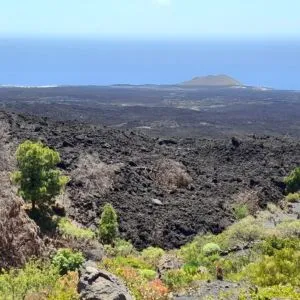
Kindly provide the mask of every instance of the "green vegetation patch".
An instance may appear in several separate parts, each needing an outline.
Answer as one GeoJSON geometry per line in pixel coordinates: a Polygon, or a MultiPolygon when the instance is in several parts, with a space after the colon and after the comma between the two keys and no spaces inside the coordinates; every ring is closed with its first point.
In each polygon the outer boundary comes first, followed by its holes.
{"type": "Polygon", "coordinates": [[[246,204],[235,204],[233,207],[233,213],[236,220],[240,220],[246,217],[250,214],[248,207],[246,204]]]}
{"type": "Polygon", "coordinates": [[[300,192],[296,192],[294,193],[289,193],[285,198],[286,201],[289,202],[293,203],[296,202],[300,201],[300,192]]]}
{"type": "Polygon", "coordinates": [[[288,176],[284,178],[284,183],[286,184],[286,188],[287,192],[292,193],[294,193],[300,190],[300,167],[298,167],[294,169],[288,176]]]}
{"type": "Polygon", "coordinates": [[[5,300],[16,299],[14,300],[29,299],[39,299],[62,300],[67,300],[71,299],[73,300],[80,299],[76,289],[77,287],[78,277],[78,273],[70,273],[64,276],[60,276],[58,268],[48,262],[36,261],[30,261],[21,269],[10,269],[9,271],[5,271],[0,274],[0,299],[5,300]]]}
{"type": "Polygon", "coordinates": [[[59,232],[66,238],[76,239],[87,240],[91,240],[95,238],[96,236],[95,232],[89,229],[83,228],[80,227],[72,223],[69,219],[65,218],[60,218],[57,225],[58,227],[59,232]]]}
{"type": "Polygon", "coordinates": [[[85,259],[82,253],[77,251],[72,251],[74,250],[66,248],[64,249],[59,249],[52,259],[52,264],[58,269],[60,274],[62,275],[66,274],[70,271],[74,271],[80,268],[82,264],[83,264],[85,259]]]}

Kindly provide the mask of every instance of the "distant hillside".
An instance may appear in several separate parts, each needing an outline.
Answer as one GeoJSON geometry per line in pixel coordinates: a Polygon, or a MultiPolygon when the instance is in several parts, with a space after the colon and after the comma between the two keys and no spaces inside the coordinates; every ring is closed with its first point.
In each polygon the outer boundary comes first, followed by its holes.
{"type": "Polygon", "coordinates": [[[184,81],[186,82],[181,83],[181,85],[190,86],[240,86],[243,84],[229,76],[225,75],[221,74],[223,75],[211,75],[200,77],[196,77],[189,81],[184,81]]]}

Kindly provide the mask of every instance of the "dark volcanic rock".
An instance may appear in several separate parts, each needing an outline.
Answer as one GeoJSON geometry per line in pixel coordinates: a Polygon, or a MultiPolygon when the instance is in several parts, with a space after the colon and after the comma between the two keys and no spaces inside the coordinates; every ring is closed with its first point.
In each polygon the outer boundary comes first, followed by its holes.
{"type": "Polygon", "coordinates": [[[81,224],[95,228],[98,224],[101,209],[106,202],[110,202],[116,209],[119,216],[121,237],[132,241],[137,248],[143,248],[152,244],[165,248],[177,247],[192,239],[197,233],[211,231],[215,233],[220,232],[232,222],[233,218],[231,208],[232,200],[242,193],[253,192],[258,195],[258,205],[263,207],[269,202],[277,202],[282,199],[284,187],[282,180],[291,170],[300,165],[300,141],[296,139],[262,136],[249,136],[239,137],[238,147],[234,146],[229,137],[222,140],[204,139],[176,139],[177,144],[159,145],[157,139],[137,132],[116,130],[95,126],[71,122],[57,123],[32,117],[1,113],[0,117],[5,118],[11,125],[12,138],[19,142],[25,139],[42,140],[60,152],[64,171],[70,173],[77,168],[80,155],[94,153],[98,159],[108,165],[122,164],[115,176],[112,188],[102,195],[96,188],[84,194],[74,179],[69,183],[67,191],[70,204],[67,210],[67,214],[81,224]],[[173,160],[182,164],[193,181],[191,186],[170,191],[166,190],[154,180],[152,170],[161,159],[173,160]],[[35,123],[41,127],[38,132],[33,131],[35,123]],[[154,204],[151,199],[158,199],[163,205],[154,204]],[[102,147],[107,143],[111,147],[102,147]],[[68,140],[68,145],[62,143],[68,140]]]}
{"type": "Polygon", "coordinates": [[[240,283],[236,283],[227,281],[213,281],[211,282],[205,282],[201,283],[197,289],[190,291],[190,293],[178,295],[173,298],[176,300],[193,300],[216,299],[222,299],[224,294],[226,294],[226,299],[236,300],[240,299],[239,295],[241,291],[246,291],[251,288],[240,283]]]}
{"type": "Polygon", "coordinates": [[[106,271],[97,269],[97,265],[89,261],[80,269],[80,277],[78,285],[78,291],[80,294],[80,299],[85,300],[131,300],[133,299],[124,284],[120,282],[118,278],[106,271]]]}

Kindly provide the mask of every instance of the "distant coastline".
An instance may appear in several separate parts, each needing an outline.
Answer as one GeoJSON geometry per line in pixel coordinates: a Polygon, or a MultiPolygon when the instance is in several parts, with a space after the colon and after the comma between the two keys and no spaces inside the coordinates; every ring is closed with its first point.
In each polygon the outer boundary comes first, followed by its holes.
{"type": "Polygon", "coordinates": [[[40,87],[59,86],[107,86],[125,83],[129,85],[174,85],[188,80],[194,76],[205,76],[209,74],[227,74],[237,79],[246,86],[268,87],[283,90],[300,90],[300,41],[279,41],[275,42],[255,41],[243,42],[231,41],[176,41],[117,41],[70,39],[65,40],[59,39],[8,39],[0,38],[0,57],[1,61],[0,82],[2,86],[40,87]]]}

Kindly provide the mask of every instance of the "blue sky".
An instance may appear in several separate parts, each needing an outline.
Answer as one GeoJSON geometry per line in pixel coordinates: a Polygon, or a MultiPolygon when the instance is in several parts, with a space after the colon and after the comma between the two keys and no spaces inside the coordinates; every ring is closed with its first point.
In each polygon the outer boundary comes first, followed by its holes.
{"type": "Polygon", "coordinates": [[[209,38],[219,37],[230,38],[300,38],[300,0],[294,0],[23,0],[0,0],[0,36],[75,36],[139,38],[209,38]]]}

